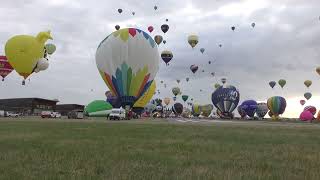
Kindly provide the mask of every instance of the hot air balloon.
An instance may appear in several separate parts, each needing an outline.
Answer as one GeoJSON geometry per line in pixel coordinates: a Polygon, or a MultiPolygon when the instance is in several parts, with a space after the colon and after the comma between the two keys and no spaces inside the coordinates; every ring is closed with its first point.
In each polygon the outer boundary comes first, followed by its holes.
{"type": "Polygon", "coordinates": [[[304,97],[308,100],[310,100],[312,96],[313,95],[309,92],[308,92],[304,94],[304,97]]]}
{"type": "Polygon", "coordinates": [[[203,69],[202,72],[205,72],[203,69]]]}
{"type": "Polygon", "coordinates": [[[166,44],[166,40],[163,40],[163,43],[166,44]]]}
{"type": "Polygon", "coordinates": [[[175,81],[179,84],[180,82],[179,78],[178,80],[175,81]]]}
{"type": "Polygon", "coordinates": [[[278,84],[282,87],[280,88],[284,88],[284,87],[286,84],[286,80],[282,79],[281,78],[278,82],[278,84]]]}
{"type": "Polygon", "coordinates": [[[182,95],[182,99],[185,103],[188,99],[190,97],[187,95],[182,95]]]}
{"type": "Polygon", "coordinates": [[[306,80],[305,82],[304,80],[304,85],[308,88],[312,85],[312,81],[310,80],[306,80]]]}
{"type": "Polygon", "coordinates": [[[299,119],[302,121],[312,121],[314,119],[314,115],[309,111],[304,111],[300,114],[299,119]]]}
{"type": "Polygon", "coordinates": [[[219,44],[220,49],[222,46],[222,44],[219,44]]]}
{"type": "Polygon", "coordinates": [[[225,84],[227,80],[226,78],[221,78],[222,85],[223,84],[225,84]]]}
{"type": "Polygon", "coordinates": [[[190,35],[188,38],[188,42],[193,49],[197,44],[198,44],[199,40],[198,36],[196,35],[190,35]]]}
{"type": "Polygon", "coordinates": [[[236,28],[233,26],[231,28],[232,31],[235,31],[236,28]]]}
{"type": "Polygon", "coordinates": [[[50,43],[49,43],[45,45],[45,49],[47,53],[47,54],[52,55],[56,50],[56,46],[54,44],[50,43]]]}
{"type": "Polygon", "coordinates": [[[180,94],[181,90],[180,92],[180,88],[176,87],[172,88],[172,94],[173,92],[174,96],[178,96],[176,95],[180,94]]]}
{"type": "Polygon", "coordinates": [[[168,32],[169,28],[169,25],[165,24],[163,24],[162,26],[161,24],[161,29],[163,33],[164,33],[168,32]]]}
{"type": "Polygon", "coordinates": [[[267,114],[269,110],[267,104],[268,103],[258,103],[257,106],[256,113],[259,118],[264,118],[266,114],[267,114]]]}
{"type": "Polygon", "coordinates": [[[2,77],[2,81],[4,81],[5,77],[13,71],[13,68],[8,61],[6,57],[7,56],[0,56],[0,76],[2,77]]]}
{"type": "Polygon", "coordinates": [[[159,8],[156,6],[154,6],[154,10],[157,10],[159,8]]]}
{"type": "Polygon", "coordinates": [[[186,78],[186,82],[189,82],[189,78],[186,78]]]}
{"type": "Polygon", "coordinates": [[[250,118],[254,118],[255,112],[256,114],[257,106],[257,102],[253,100],[248,100],[244,101],[241,105],[241,107],[246,113],[250,118]]]}
{"type": "Polygon", "coordinates": [[[133,17],[135,14],[135,12],[132,12],[133,17]]]}
{"type": "Polygon", "coordinates": [[[245,111],[244,110],[240,104],[237,109],[238,112],[242,119],[246,117],[247,115],[245,111]]]}
{"type": "Polygon", "coordinates": [[[155,92],[156,88],[156,81],[153,81],[152,83],[146,92],[137,100],[133,106],[132,110],[136,113],[140,115],[142,112],[144,108],[147,104],[152,98],[155,92]]]}
{"type": "Polygon", "coordinates": [[[201,112],[200,111],[200,105],[198,104],[193,104],[192,107],[192,112],[193,116],[198,117],[199,116],[201,112]]]}
{"type": "Polygon", "coordinates": [[[201,115],[203,115],[205,117],[209,117],[209,116],[211,113],[213,109],[213,105],[211,104],[206,104],[208,105],[204,105],[199,107],[200,109],[201,115]]]}
{"type": "Polygon", "coordinates": [[[162,52],[161,55],[162,60],[166,63],[167,67],[168,65],[168,63],[172,60],[173,56],[172,52],[167,50],[166,50],[162,52]]]}
{"type": "Polygon", "coordinates": [[[212,97],[211,97],[213,105],[222,113],[223,117],[226,117],[233,118],[233,114],[232,113],[239,103],[240,95],[238,91],[234,86],[230,86],[224,87],[220,86],[219,88],[212,93],[212,97]]]}
{"type": "Polygon", "coordinates": [[[153,26],[149,26],[148,29],[148,30],[150,33],[153,32],[154,29],[153,26]]]}
{"type": "Polygon", "coordinates": [[[167,22],[170,20],[166,19],[166,23],[167,22]]]}
{"type": "Polygon", "coordinates": [[[318,74],[319,76],[320,74],[320,67],[318,67],[317,66],[316,71],[318,74]]]}
{"type": "Polygon", "coordinates": [[[120,28],[119,24],[118,26],[117,24],[115,27],[116,30],[119,30],[120,28]]]}
{"type": "Polygon", "coordinates": [[[312,113],[314,115],[315,115],[317,111],[316,107],[312,106],[306,106],[304,109],[304,111],[308,111],[312,113]]]}
{"type": "Polygon", "coordinates": [[[215,83],[214,86],[215,89],[218,89],[221,85],[217,83],[215,83]]]}
{"type": "Polygon", "coordinates": [[[215,72],[213,72],[210,74],[214,77],[215,76],[215,72]]]}
{"type": "Polygon", "coordinates": [[[105,117],[110,114],[113,107],[112,106],[110,103],[106,102],[103,100],[96,100],[94,101],[93,101],[86,106],[84,110],[86,114],[90,117],[105,117]]]}
{"type": "Polygon", "coordinates": [[[269,86],[273,89],[277,83],[274,81],[270,81],[269,84],[269,86]]]}
{"type": "Polygon", "coordinates": [[[279,115],[283,114],[285,112],[286,106],[286,102],[285,98],[279,96],[276,96],[269,98],[267,102],[268,108],[272,114],[272,118],[273,120],[277,120],[279,119],[279,115]]]}
{"type": "Polygon", "coordinates": [[[302,106],[305,105],[306,101],[304,100],[300,100],[300,103],[302,106]]]}
{"type": "Polygon", "coordinates": [[[205,48],[201,48],[200,51],[202,54],[205,52],[205,48]]]}
{"type": "Polygon", "coordinates": [[[122,9],[118,9],[118,13],[122,14],[121,13],[124,11],[122,9]]]}
{"type": "Polygon", "coordinates": [[[167,107],[170,103],[170,98],[167,97],[163,99],[163,101],[167,107]]]}
{"type": "Polygon", "coordinates": [[[254,23],[253,23],[250,25],[254,28],[256,24],[254,23]]]}
{"type": "Polygon", "coordinates": [[[172,110],[176,116],[180,115],[182,113],[183,109],[183,105],[180,103],[175,103],[172,108],[172,110]]]}
{"type": "Polygon", "coordinates": [[[192,65],[191,64],[190,69],[193,73],[196,73],[198,69],[198,66],[194,65],[192,65]]]}
{"type": "Polygon", "coordinates": [[[103,40],[98,46],[96,54],[96,63],[101,76],[112,93],[119,98],[122,106],[132,106],[148,89],[152,83],[159,68],[159,53],[154,41],[149,34],[141,30],[133,28],[128,28],[113,32],[103,40]]]}
{"type": "Polygon", "coordinates": [[[154,40],[159,46],[163,40],[163,37],[161,35],[157,35],[154,37],[154,40]]]}
{"type": "MultiPolygon", "coordinates": [[[[41,32],[35,37],[28,35],[18,35],[11,38],[6,42],[5,49],[5,53],[8,60],[10,64],[15,70],[15,71],[25,79],[33,73],[37,66],[38,61],[42,59],[44,57],[45,43],[48,39],[52,39],[51,34],[50,36],[50,31],[46,32],[41,32]]],[[[24,82],[23,80],[23,84],[24,86],[24,82]]]]}
{"type": "Polygon", "coordinates": [[[173,100],[176,101],[177,97],[175,97],[177,96],[173,97],[173,100]]]}
{"type": "Polygon", "coordinates": [[[208,61],[208,64],[211,64],[211,61],[208,61]]]}

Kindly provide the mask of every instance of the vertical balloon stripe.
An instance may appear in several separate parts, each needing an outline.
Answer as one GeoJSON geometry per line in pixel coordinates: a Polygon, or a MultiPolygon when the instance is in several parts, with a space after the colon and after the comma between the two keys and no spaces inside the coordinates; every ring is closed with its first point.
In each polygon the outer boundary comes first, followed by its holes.
{"type": "Polygon", "coordinates": [[[119,88],[117,84],[117,80],[113,75],[112,78],[112,82],[113,86],[116,91],[118,96],[122,96],[120,94],[119,88]]]}
{"type": "Polygon", "coordinates": [[[132,71],[131,66],[128,70],[127,75],[127,93],[126,91],[127,95],[131,96],[134,94],[130,94],[131,83],[132,79],[132,71]]]}
{"type": "Polygon", "coordinates": [[[103,78],[103,79],[107,85],[109,89],[114,95],[118,96],[117,92],[114,86],[113,87],[113,83],[109,75],[100,71],[99,71],[101,75],[103,78]]]}
{"type": "Polygon", "coordinates": [[[150,75],[149,73],[147,76],[145,76],[143,81],[141,85],[140,86],[139,90],[136,95],[136,96],[140,96],[142,93],[144,89],[144,88],[146,85],[149,79],[150,75]]]}
{"type": "Polygon", "coordinates": [[[151,81],[147,82],[142,91],[140,95],[138,96],[143,96],[146,92],[147,94],[148,88],[149,90],[151,86],[154,81],[151,81]]]}
{"type": "Polygon", "coordinates": [[[120,69],[117,69],[116,72],[116,80],[118,89],[120,96],[124,96],[123,86],[122,81],[123,83],[122,78],[122,73],[120,69]]]}
{"type": "Polygon", "coordinates": [[[121,65],[122,79],[122,86],[124,95],[128,95],[127,92],[127,77],[128,67],[126,63],[124,63],[121,65]]]}

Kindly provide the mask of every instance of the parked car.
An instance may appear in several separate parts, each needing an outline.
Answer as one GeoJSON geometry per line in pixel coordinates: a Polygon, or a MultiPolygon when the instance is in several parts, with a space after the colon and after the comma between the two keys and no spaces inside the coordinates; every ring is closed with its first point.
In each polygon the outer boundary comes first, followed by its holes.
{"type": "Polygon", "coordinates": [[[8,117],[19,117],[20,115],[16,113],[11,112],[7,112],[6,115],[8,117]]]}
{"type": "Polygon", "coordinates": [[[120,108],[121,109],[112,109],[111,113],[109,115],[109,119],[112,120],[122,120],[126,118],[126,113],[124,109],[120,108]]]}
{"type": "Polygon", "coordinates": [[[44,118],[61,118],[61,114],[57,112],[46,111],[42,111],[41,113],[41,117],[44,118]]]}
{"type": "Polygon", "coordinates": [[[0,110],[0,117],[6,117],[6,112],[4,110],[0,110]]]}
{"type": "Polygon", "coordinates": [[[68,113],[68,119],[84,119],[84,112],[82,111],[72,111],[68,113]]]}

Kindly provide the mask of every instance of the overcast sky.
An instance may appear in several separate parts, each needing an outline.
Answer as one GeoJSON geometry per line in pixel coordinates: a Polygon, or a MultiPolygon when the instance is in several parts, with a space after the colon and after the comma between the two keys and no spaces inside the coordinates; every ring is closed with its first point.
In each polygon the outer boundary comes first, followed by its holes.
{"type": "Polygon", "coordinates": [[[320,65],[320,56],[319,49],[320,41],[319,0],[187,0],[182,1],[172,0],[144,0],[104,0],[55,0],[51,1],[35,0],[17,0],[11,1],[1,0],[0,11],[0,42],[2,46],[0,54],[4,54],[4,45],[11,36],[19,34],[28,34],[35,35],[40,31],[51,30],[57,50],[50,60],[50,66],[48,70],[31,76],[31,82],[27,81],[26,86],[21,85],[22,78],[14,72],[8,76],[5,82],[0,82],[0,98],[23,97],[37,97],[53,99],[58,99],[63,103],[76,103],[85,104],[95,99],[105,99],[104,93],[107,89],[97,70],[95,60],[95,50],[102,39],[114,31],[114,26],[118,24],[122,27],[137,27],[146,31],[149,25],[155,26],[155,30],[151,35],[162,34],[160,26],[165,23],[165,19],[169,19],[170,30],[163,36],[168,44],[159,46],[159,52],[166,49],[173,51],[174,57],[169,66],[165,66],[161,60],[160,69],[157,76],[158,88],[161,92],[160,97],[172,97],[171,88],[178,85],[184,94],[188,94],[200,103],[211,103],[211,95],[214,83],[224,77],[228,78],[228,83],[234,85],[240,90],[241,100],[252,99],[263,101],[273,95],[281,95],[287,98],[303,98],[303,94],[308,90],[315,96],[319,95],[320,87],[320,77],[315,73],[315,68],[320,65]],[[278,86],[273,92],[267,83],[272,80],[277,81],[282,78],[287,79],[287,85],[283,91],[278,86]],[[187,42],[187,36],[194,33],[199,36],[200,42],[193,51],[187,42]],[[188,68],[193,64],[199,65],[199,70],[194,76],[188,68]],[[307,79],[313,80],[313,84],[309,90],[302,83],[307,79]],[[167,89],[160,85],[160,80],[168,84],[167,89]],[[202,55],[199,50],[203,47],[207,51],[202,55]],[[122,15],[117,12],[118,8],[124,9],[122,15]],[[182,84],[176,84],[175,79],[181,79],[182,84]],[[235,33],[231,31],[231,25],[236,27],[235,33]],[[210,75],[211,71],[216,73],[215,79],[210,75]],[[190,82],[186,84],[185,77],[190,77],[190,82]],[[157,11],[153,10],[154,5],[159,6],[157,11]],[[252,22],[256,23],[256,28],[251,27],[252,22]],[[213,61],[210,66],[207,61],[213,61]],[[136,13],[133,17],[132,11],[136,13]],[[219,48],[220,43],[223,47],[219,48]]]}

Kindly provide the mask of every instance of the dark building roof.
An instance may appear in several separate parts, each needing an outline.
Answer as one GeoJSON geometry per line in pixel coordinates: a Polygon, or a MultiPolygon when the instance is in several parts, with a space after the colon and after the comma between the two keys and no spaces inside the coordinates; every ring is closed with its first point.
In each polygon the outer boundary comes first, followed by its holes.
{"type": "Polygon", "coordinates": [[[52,100],[40,98],[8,98],[6,99],[0,99],[0,103],[2,101],[9,101],[7,100],[12,101],[25,101],[36,100],[40,100],[47,101],[56,102],[56,103],[60,101],[56,99],[52,100]]]}

